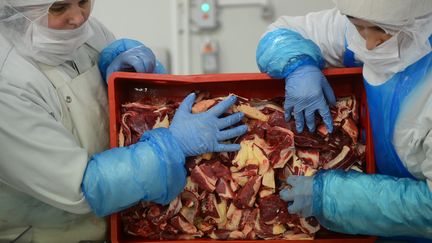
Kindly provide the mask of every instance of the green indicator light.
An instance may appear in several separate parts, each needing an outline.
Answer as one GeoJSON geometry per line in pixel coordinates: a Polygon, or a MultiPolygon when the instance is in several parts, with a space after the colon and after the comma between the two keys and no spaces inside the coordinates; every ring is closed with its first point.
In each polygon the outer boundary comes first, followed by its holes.
{"type": "Polygon", "coordinates": [[[210,10],[210,4],[206,3],[203,3],[201,6],[201,10],[206,13],[207,12],[211,11],[210,10]]]}

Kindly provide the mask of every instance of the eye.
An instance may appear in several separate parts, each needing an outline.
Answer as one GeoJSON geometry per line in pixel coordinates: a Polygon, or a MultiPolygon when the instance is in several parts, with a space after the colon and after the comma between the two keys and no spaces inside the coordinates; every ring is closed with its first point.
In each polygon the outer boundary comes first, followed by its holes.
{"type": "Polygon", "coordinates": [[[377,26],[370,27],[372,28],[372,29],[378,32],[385,33],[386,33],[385,30],[384,30],[381,28],[377,26]]]}
{"type": "Polygon", "coordinates": [[[68,4],[62,3],[54,3],[49,9],[49,13],[55,15],[59,15],[63,13],[67,10],[68,6],[68,4]]]}
{"type": "Polygon", "coordinates": [[[80,7],[83,7],[90,3],[90,0],[80,0],[79,3],[80,7]]]}

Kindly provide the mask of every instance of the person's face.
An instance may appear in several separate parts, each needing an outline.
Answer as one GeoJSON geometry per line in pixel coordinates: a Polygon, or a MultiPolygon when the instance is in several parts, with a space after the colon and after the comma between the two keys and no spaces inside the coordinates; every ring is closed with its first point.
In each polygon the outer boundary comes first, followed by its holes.
{"type": "Polygon", "coordinates": [[[57,1],[49,8],[48,21],[48,27],[53,29],[57,29],[66,30],[75,29],[79,27],[86,22],[89,17],[91,10],[91,0],[66,0],[62,1],[57,1]]]}
{"type": "Polygon", "coordinates": [[[352,17],[348,17],[352,24],[354,24],[360,34],[366,41],[366,47],[369,51],[373,49],[392,37],[392,35],[385,33],[385,31],[379,27],[367,21],[352,17]]]}

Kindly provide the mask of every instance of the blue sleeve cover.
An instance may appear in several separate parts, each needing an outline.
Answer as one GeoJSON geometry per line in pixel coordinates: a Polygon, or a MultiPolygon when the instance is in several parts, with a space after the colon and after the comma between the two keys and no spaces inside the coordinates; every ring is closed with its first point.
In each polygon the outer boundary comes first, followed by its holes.
{"type": "Polygon", "coordinates": [[[183,190],[186,183],[186,170],[184,166],[185,160],[184,154],[172,135],[167,128],[159,128],[144,133],[139,142],[127,147],[115,148],[95,155],[90,159],[85,172],[82,185],[82,189],[85,197],[95,214],[99,216],[105,216],[129,207],[141,200],[155,202],[161,204],[167,204],[179,194],[183,190]]]}
{"type": "Polygon", "coordinates": [[[369,175],[357,172],[347,172],[335,170],[317,173],[314,180],[313,214],[323,226],[331,230],[344,233],[384,236],[407,236],[427,238],[432,238],[432,194],[425,181],[420,181],[407,178],[399,178],[377,174],[369,175]]]}
{"type": "Polygon", "coordinates": [[[162,63],[160,63],[157,59],[156,62],[156,66],[154,72],[154,73],[159,74],[167,74],[167,72],[165,68],[162,63]]]}
{"type": "Polygon", "coordinates": [[[304,38],[297,32],[287,29],[277,29],[268,33],[261,39],[257,47],[256,56],[256,60],[260,71],[268,74],[274,78],[285,78],[297,68],[303,65],[314,65],[321,69],[324,67],[324,61],[320,49],[313,41],[304,38]]]}
{"type": "MultiPolygon", "coordinates": [[[[103,78],[105,79],[106,77],[106,72],[108,67],[118,55],[128,50],[139,46],[144,45],[144,44],[138,41],[130,39],[120,39],[113,42],[105,48],[104,48],[100,54],[98,64],[99,69],[103,78]]],[[[158,61],[157,60],[156,66],[155,73],[159,73],[161,74],[166,73],[166,71],[163,65],[158,61]]]]}

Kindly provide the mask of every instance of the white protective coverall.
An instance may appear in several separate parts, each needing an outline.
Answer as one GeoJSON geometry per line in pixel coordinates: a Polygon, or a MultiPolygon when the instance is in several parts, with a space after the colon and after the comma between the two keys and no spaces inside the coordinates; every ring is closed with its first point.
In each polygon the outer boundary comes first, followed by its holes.
{"type": "Polygon", "coordinates": [[[375,149],[375,157],[379,175],[366,175],[354,172],[326,171],[314,177],[313,198],[313,215],[326,227],[335,231],[353,234],[364,234],[386,236],[410,236],[432,239],[432,52],[432,1],[424,0],[364,0],[360,1],[344,0],[335,0],[336,8],[296,17],[283,16],[270,26],[258,45],[257,52],[257,62],[261,71],[275,77],[284,78],[296,67],[307,64],[321,67],[346,67],[362,65],[369,108],[375,149]],[[365,41],[346,15],[368,21],[380,27],[393,37],[371,50],[367,50],[365,41]]]}
{"type": "Polygon", "coordinates": [[[67,40],[60,41],[59,50],[67,51],[52,53],[43,49],[44,44],[52,44],[59,41],[47,35],[32,35],[30,26],[42,13],[46,13],[53,1],[45,0],[29,1],[14,0],[10,1],[0,0],[0,113],[3,114],[0,123],[0,240],[12,240],[28,226],[32,226],[32,242],[77,242],[81,240],[97,240],[104,239],[106,234],[106,223],[104,218],[98,218],[92,213],[81,192],[81,182],[89,157],[108,148],[108,117],[106,85],[102,79],[97,66],[99,52],[114,40],[114,35],[95,19],[91,18],[84,24],[76,45],[70,45],[67,40]],[[39,48],[33,48],[26,38],[30,36],[39,48]]]}

